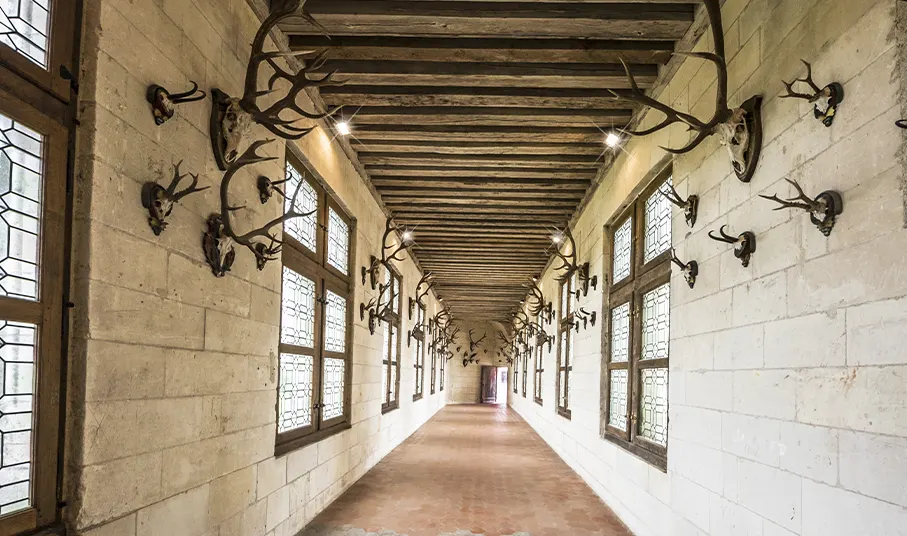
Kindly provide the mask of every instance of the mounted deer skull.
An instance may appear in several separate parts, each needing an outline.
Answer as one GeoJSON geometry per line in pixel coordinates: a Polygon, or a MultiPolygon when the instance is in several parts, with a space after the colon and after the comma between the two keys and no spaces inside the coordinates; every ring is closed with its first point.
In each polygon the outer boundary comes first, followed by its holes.
{"type": "Polygon", "coordinates": [[[844,89],[840,83],[834,82],[821,88],[815,84],[812,78],[812,65],[801,58],[801,62],[807,67],[807,75],[803,78],[798,78],[791,82],[782,81],[786,89],[786,94],[780,95],[781,98],[793,98],[805,100],[814,104],[814,116],[827,127],[831,127],[836,116],[838,107],[844,99],[844,89]],[[793,85],[798,82],[806,83],[811,89],[813,93],[800,93],[793,90],[793,85]]]}
{"type": "Polygon", "coordinates": [[[727,226],[723,225],[720,229],[720,236],[715,236],[711,230],[707,235],[712,239],[721,242],[733,244],[735,257],[741,260],[743,266],[748,267],[752,254],[756,249],[756,238],[754,233],[748,231],[743,233],[736,237],[726,234],[724,230],[727,226]]]}
{"type": "Polygon", "coordinates": [[[575,313],[576,321],[576,331],[578,332],[579,321],[582,321],[584,330],[588,328],[588,322],[594,327],[597,319],[597,313],[598,312],[594,311],[590,313],[585,308],[581,308],[575,313]]]}
{"type": "Polygon", "coordinates": [[[388,267],[391,261],[401,262],[406,258],[397,256],[410,248],[415,243],[410,239],[405,239],[402,235],[396,247],[392,243],[388,245],[388,239],[395,233],[400,233],[402,229],[393,222],[393,214],[386,219],[386,229],[382,239],[382,244],[381,259],[371,255],[370,264],[368,267],[362,267],[362,284],[365,285],[367,276],[370,278],[372,290],[376,287],[379,268],[382,266],[388,267]],[[392,252],[388,255],[389,250],[392,252]]]}
{"type": "Polygon", "coordinates": [[[699,271],[698,266],[698,262],[694,260],[684,263],[676,256],[676,251],[673,247],[671,250],[671,261],[679,267],[686,281],[691,289],[694,288],[697,276],[699,271]]]}
{"type": "Polygon", "coordinates": [[[199,91],[198,86],[195,82],[190,81],[193,86],[190,90],[185,92],[172,94],[164,87],[157,85],[152,85],[147,88],[146,99],[151,105],[155,124],[159,126],[172,118],[175,113],[175,105],[202,100],[208,95],[203,91],[199,91]]]}
{"type": "Polygon", "coordinates": [[[279,186],[291,180],[290,178],[277,181],[271,181],[267,176],[260,176],[257,181],[257,186],[259,193],[259,197],[261,204],[266,204],[275,193],[285,199],[286,197],[285,193],[277,186],[279,186]]]}
{"type": "Polygon", "coordinates": [[[616,99],[628,99],[663,113],[667,117],[652,128],[634,131],[624,130],[627,134],[634,136],[645,136],[662,130],[675,123],[682,123],[697,135],[686,145],[679,149],[661,147],[671,154],[682,154],[690,152],[710,136],[717,134],[728,150],[735,173],[742,182],[749,182],[753,176],[761,150],[762,140],[761,110],[762,96],[757,95],[747,100],[739,107],[731,109],[728,104],[728,73],[719,0],[703,0],[709,20],[715,49],[714,53],[700,52],[676,53],[685,56],[703,59],[712,62],[717,68],[716,110],[709,120],[703,121],[690,114],[679,111],[647,95],[639,88],[626,63],[621,59],[631,87],[629,96],[623,97],[612,91],[616,99]]]}
{"type": "MultiPolygon", "coordinates": [[[[303,180],[298,184],[288,203],[289,207],[282,215],[269,221],[262,226],[240,235],[235,231],[231,217],[232,213],[242,210],[245,206],[232,206],[229,197],[229,188],[232,180],[241,169],[252,164],[275,160],[277,157],[265,157],[257,154],[258,149],[274,140],[255,141],[243,154],[230,165],[222,180],[220,187],[220,219],[223,235],[231,241],[229,248],[236,244],[247,247],[254,255],[258,269],[262,270],[268,261],[276,260],[284,241],[277,238],[273,230],[291,219],[311,216],[316,210],[303,213],[297,211],[297,200],[303,180]]],[[[209,241],[206,235],[205,246],[206,256],[216,274],[223,266],[216,268],[212,262],[214,251],[209,251],[209,247],[213,247],[214,243],[209,241]]]]}
{"type": "Polygon", "coordinates": [[[166,219],[172,211],[174,204],[178,203],[181,199],[192,194],[206,190],[210,187],[198,188],[199,176],[195,174],[180,174],[180,168],[182,160],[174,166],[174,175],[169,185],[165,189],[156,182],[148,182],[144,184],[141,197],[143,207],[147,209],[149,213],[148,223],[155,235],[159,236],[167,227],[166,219]],[[193,177],[190,185],[182,191],[176,191],[179,184],[187,175],[193,177]]]}
{"type": "MultiPolygon", "coordinates": [[[[295,74],[279,66],[276,61],[281,58],[311,55],[313,51],[305,51],[285,53],[280,51],[264,52],[265,43],[271,31],[282,20],[297,13],[304,0],[272,0],[270,13],[258,30],[252,42],[252,50],[246,72],[243,95],[239,98],[231,97],[218,89],[212,89],[213,105],[210,128],[212,147],[218,166],[224,171],[239,152],[239,146],[251,123],[258,123],[280,138],[297,141],[316,127],[300,127],[295,124],[302,119],[317,120],[325,118],[337,112],[339,108],[332,109],[324,113],[307,111],[298,104],[297,97],[308,88],[343,85],[332,78],[337,72],[331,72],[320,78],[310,79],[310,75],[322,67],[325,62],[325,53],[318,54],[295,74]],[[259,101],[275,92],[277,83],[282,81],[290,85],[285,96],[264,107],[259,101]],[[272,72],[268,80],[266,89],[259,89],[258,83],[263,65],[267,65],[272,72]],[[280,116],[284,111],[296,116],[289,119],[280,116]]],[[[299,14],[314,22],[306,13],[299,14]]]]}
{"type": "Polygon", "coordinates": [[[574,292],[574,296],[578,301],[582,293],[583,297],[587,296],[590,284],[593,290],[597,289],[598,277],[597,275],[591,276],[589,275],[590,269],[590,264],[587,262],[579,266],[577,273],[578,288],[574,292]]]}
{"type": "Polygon", "coordinates": [[[801,209],[809,213],[811,222],[827,237],[832,231],[836,221],[836,216],[843,212],[843,201],[841,195],[835,191],[824,191],[814,198],[807,196],[797,182],[789,179],[784,179],[794,187],[797,192],[797,196],[786,200],[780,199],[777,195],[769,196],[759,194],[762,198],[774,201],[779,204],[774,210],[781,210],[787,208],[801,209]]]}
{"type": "Polygon", "coordinates": [[[482,341],[487,338],[487,333],[483,334],[483,336],[477,340],[473,342],[473,331],[475,330],[470,329],[468,334],[469,338],[469,352],[473,354],[479,346],[482,341]]]}
{"type": "Polygon", "coordinates": [[[689,227],[694,227],[698,214],[698,208],[699,198],[695,195],[691,195],[685,200],[679,195],[672,185],[667,182],[656,191],[671,203],[684,211],[685,219],[689,227]],[[669,192],[663,190],[664,186],[668,188],[669,192]]]}
{"type": "Polygon", "coordinates": [[[545,297],[537,283],[536,278],[530,278],[528,284],[524,286],[531,292],[527,299],[531,302],[528,305],[529,314],[536,317],[541,317],[547,323],[552,322],[553,310],[553,305],[551,301],[546,301],[545,297]]]}
{"type": "Polygon", "coordinates": [[[432,272],[426,272],[420,279],[415,290],[416,294],[416,298],[409,298],[409,318],[411,321],[417,305],[424,307],[425,305],[423,300],[434,286],[435,282],[430,280],[432,277],[432,272]]]}
{"type": "Polygon", "coordinates": [[[385,284],[383,283],[379,285],[377,298],[371,298],[367,304],[363,303],[360,304],[360,320],[364,320],[366,311],[368,312],[368,325],[370,334],[374,335],[377,327],[377,322],[385,320],[392,309],[396,293],[392,291],[388,292],[393,284],[389,283],[385,284]],[[385,304],[383,300],[387,293],[388,300],[385,304]]]}

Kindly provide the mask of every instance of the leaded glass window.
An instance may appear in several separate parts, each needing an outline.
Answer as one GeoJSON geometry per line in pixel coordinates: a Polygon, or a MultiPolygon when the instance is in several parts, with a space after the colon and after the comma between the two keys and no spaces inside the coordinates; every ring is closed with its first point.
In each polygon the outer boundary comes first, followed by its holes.
{"type": "Polygon", "coordinates": [[[284,210],[288,212],[291,208],[292,196],[297,187],[301,187],[296,198],[296,211],[302,213],[313,213],[305,217],[291,219],[284,224],[284,231],[311,252],[315,252],[317,248],[318,210],[319,197],[314,187],[292,163],[288,157],[286,165],[286,178],[290,180],[285,184],[286,192],[284,204],[284,210]]]}
{"type": "Polygon", "coordinates": [[[32,459],[32,425],[34,416],[35,362],[38,329],[36,325],[18,322],[0,321],[0,359],[2,363],[2,393],[0,397],[0,436],[2,443],[0,460],[0,516],[27,508],[31,505],[30,470],[32,459]]]}
{"type": "Polygon", "coordinates": [[[344,271],[340,274],[329,258],[330,241],[328,237],[331,218],[339,219],[348,237],[352,225],[317,182],[304,176],[304,165],[288,149],[285,186],[288,197],[301,184],[295,210],[312,214],[286,222],[284,232],[294,240],[287,240],[281,254],[283,264],[282,305],[280,337],[277,453],[282,454],[346,429],[350,419],[349,401],[352,369],[349,352],[351,280],[344,271]]]}
{"type": "Polygon", "coordinates": [[[606,331],[606,355],[607,378],[605,382],[603,432],[605,436],[644,459],[662,468],[666,467],[667,445],[669,345],[670,341],[670,286],[671,260],[662,254],[671,248],[671,204],[657,191],[670,185],[669,171],[643,192],[609,228],[615,274],[610,289],[608,323],[606,331]]]}
{"type": "Polygon", "coordinates": [[[12,48],[42,68],[47,68],[50,21],[50,0],[0,0],[0,42],[12,48]]]}
{"type": "Polygon", "coordinates": [[[413,359],[414,367],[414,400],[422,397],[424,389],[424,372],[425,346],[424,342],[425,336],[425,308],[420,304],[416,304],[415,310],[416,316],[414,327],[421,327],[423,335],[421,339],[415,337],[411,337],[415,347],[413,359]]]}
{"type": "MultiPolygon", "coordinates": [[[[545,345],[536,348],[536,355],[534,375],[534,401],[542,405],[543,399],[543,385],[544,361],[545,345]]],[[[537,323],[537,327],[540,332],[543,331],[543,326],[541,318],[538,318],[537,323]]]]}
{"type": "Polygon", "coordinates": [[[658,190],[652,193],[646,201],[644,209],[645,219],[644,262],[648,262],[671,248],[672,237],[671,233],[672,227],[671,222],[672,206],[666,197],[659,192],[668,192],[672,182],[670,176],[658,190]]]}
{"type": "Polygon", "coordinates": [[[344,274],[348,274],[349,254],[349,227],[340,215],[332,209],[329,209],[328,230],[328,263],[344,274]]]}
{"type": "Polygon", "coordinates": [[[559,313],[559,319],[557,339],[558,343],[556,387],[557,410],[560,415],[567,418],[571,418],[570,401],[570,390],[572,369],[573,349],[571,332],[575,321],[573,301],[574,297],[573,293],[576,282],[575,276],[563,282],[560,288],[560,297],[561,309],[559,313]]]}
{"type": "Polygon", "coordinates": [[[382,379],[383,393],[382,411],[387,412],[399,407],[400,364],[401,342],[400,338],[402,319],[400,312],[402,300],[399,290],[401,286],[401,277],[396,271],[385,266],[384,275],[385,298],[381,303],[386,303],[391,299],[391,308],[380,321],[384,326],[384,344],[382,364],[384,378],[382,379]]]}

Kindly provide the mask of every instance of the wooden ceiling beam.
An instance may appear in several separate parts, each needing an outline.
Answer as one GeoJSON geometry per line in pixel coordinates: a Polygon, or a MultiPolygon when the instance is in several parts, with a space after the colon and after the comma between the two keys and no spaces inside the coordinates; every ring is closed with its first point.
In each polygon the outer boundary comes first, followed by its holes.
{"type": "Polygon", "coordinates": [[[606,134],[595,125],[591,124],[585,127],[540,126],[531,128],[509,125],[498,126],[476,125],[367,125],[358,127],[355,134],[367,148],[372,140],[386,140],[427,141],[439,143],[450,142],[504,142],[512,144],[528,142],[543,143],[560,143],[603,144],[606,134]]]}
{"type": "Polygon", "coordinates": [[[581,143],[523,142],[518,141],[508,142],[503,142],[495,140],[481,141],[443,141],[421,140],[372,139],[367,141],[353,140],[352,146],[361,154],[368,154],[368,152],[413,153],[423,152],[436,155],[455,155],[459,154],[476,155],[501,155],[512,156],[535,155],[585,155],[597,157],[605,150],[601,143],[581,143]]]}
{"type": "Polygon", "coordinates": [[[582,179],[539,179],[464,177],[410,177],[376,176],[371,181],[375,187],[382,191],[390,192],[416,190],[437,190],[460,189],[477,192],[482,191],[504,189],[526,189],[539,192],[545,191],[570,190],[586,190],[590,184],[590,180],[582,179]]]}
{"type": "Polygon", "coordinates": [[[386,176],[401,177],[418,177],[426,180],[430,180],[425,176],[431,175],[435,178],[447,177],[466,178],[477,180],[496,178],[521,179],[542,179],[546,180],[567,179],[578,179],[591,180],[596,175],[593,171],[584,169],[556,170],[542,170],[511,167],[487,168],[472,166],[447,167],[443,166],[410,166],[374,165],[369,168],[369,175],[374,178],[386,176]]]}
{"type": "Polygon", "coordinates": [[[603,128],[628,125],[633,112],[631,107],[598,110],[594,109],[538,108],[509,106],[505,107],[458,107],[452,106],[416,107],[372,106],[368,107],[347,108],[340,112],[340,116],[351,120],[354,128],[358,125],[374,124],[385,125],[391,124],[418,125],[444,124],[451,125],[479,125],[498,126],[507,125],[530,126],[583,126],[598,125],[603,128]]]}
{"type": "Polygon", "coordinates": [[[649,63],[662,64],[670,60],[673,49],[673,42],[669,40],[653,41],[631,40],[476,38],[453,38],[366,36],[333,36],[329,39],[321,35],[291,35],[289,47],[293,50],[327,50],[326,59],[331,60],[372,61],[386,60],[440,62],[529,62],[552,63],[617,63],[621,58],[628,63],[639,64],[649,63]]]}
{"type": "MultiPolygon", "coordinates": [[[[580,109],[625,109],[633,104],[625,98],[618,98],[606,88],[590,89],[511,87],[442,87],[403,85],[398,86],[361,85],[321,87],[320,93],[325,102],[331,105],[429,107],[447,106],[462,107],[484,106],[489,107],[518,107],[580,109]]],[[[611,88],[619,97],[625,97],[629,94],[627,90],[611,88]]]]}
{"type": "Polygon", "coordinates": [[[433,197],[438,198],[465,198],[517,200],[524,199],[547,199],[570,200],[576,201],[584,195],[585,189],[581,188],[553,190],[549,189],[510,189],[506,188],[484,189],[455,189],[425,188],[417,189],[383,188],[380,191],[383,201],[400,201],[408,199],[417,200],[433,197]]]}
{"type": "Polygon", "coordinates": [[[327,34],[333,36],[356,35],[478,37],[494,36],[574,38],[581,35],[589,38],[610,39],[680,39],[686,32],[694,19],[694,4],[604,4],[596,3],[548,4],[533,2],[481,2],[473,1],[415,2],[403,0],[307,0],[305,9],[324,29],[316,27],[301,16],[289,17],[279,25],[286,34],[327,34]]]}
{"type": "Polygon", "coordinates": [[[515,155],[505,154],[442,154],[427,152],[378,152],[366,151],[359,153],[359,160],[364,166],[375,165],[449,165],[458,166],[467,165],[480,166],[537,167],[576,168],[589,167],[595,169],[599,167],[601,162],[597,154],[519,154],[515,155]]]}

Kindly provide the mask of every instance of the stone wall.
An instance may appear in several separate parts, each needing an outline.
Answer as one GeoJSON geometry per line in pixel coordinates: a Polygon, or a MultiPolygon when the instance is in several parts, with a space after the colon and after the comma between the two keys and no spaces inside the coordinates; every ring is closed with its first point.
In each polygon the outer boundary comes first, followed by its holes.
{"type": "MultiPolygon", "coordinates": [[[[750,185],[741,183],[732,175],[725,149],[714,138],[674,162],[674,182],[680,194],[700,196],[700,219],[691,230],[675,208],[673,235],[679,258],[698,260],[701,275],[691,291],[675,269],[671,287],[670,416],[667,472],[663,472],[601,438],[602,325],[579,333],[572,382],[572,421],[555,413],[553,353],[546,356],[544,406],[512,394],[511,404],[639,536],[691,535],[732,536],[907,535],[907,389],[907,269],[907,246],[898,155],[905,138],[893,122],[901,116],[894,0],[727,0],[723,5],[732,105],[760,92],[764,97],[765,142],[760,165],[750,185]],[[793,194],[784,178],[796,179],[810,193],[833,189],[843,194],[845,209],[829,239],[822,236],[802,212],[776,211],[756,194],[793,194]],[[842,82],[847,96],[831,129],[820,125],[805,101],[780,99],[781,81],[804,75],[800,58],[812,62],[817,83],[842,82]],[[750,267],[744,269],[726,245],[709,240],[705,234],[722,226],[756,232],[758,247],[750,267]]],[[[667,155],[657,145],[681,146],[689,136],[681,126],[648,138],[631,140],[574,224],[581,260],[591,260],[593,273],[610,275],[603,255],[604,227],[647,183],[667,155]]],[[[661,97],[706,118],[713,110],[715,70],[708,62],[688,58],[661,97]]],[[[610,310],[600,290],[580,301],[589,309],[610,310]]],[[[543,280],[545,295],[557,296],[551,272],[543,280]]],[[[711,50],[708,37],[696,49],[711,50]]],[[[652,113],[645,123],[661,119],[652,113]]]]}
{"type": "MultiPolygon", "coordinates": [[[[221,177],[209,147],[208,123],[211,100],[180,106],[176,116],[162,127],[155,127],[144,92],[153,82],[180,92],[194,79],[205,91],[215,86],[235,95],[241,91],[251,40],[260,23],[246,0],[98,0],[85,3],[75,218],[74,314],[66,462],[67,520],[77,533],[95,536],[213,536],[292,535],[446,403],[443,392],[413,402],[413,351],[403,346],[400,409],[381,415],[381,335],[371,335],[355,313],[352,354],[352,428],[287,455],[275,457],[275,416],[281,271],[277,262],[258,272],[250,252],[239,249],[233,270],[220,280],[212,276],[200,248],[206,217],[218,207],[217,190],[221,177]],[[172,211],[169,228],[158,238],[151,233],[139,197],[145,181],[170,181],[173,165],[181,160],[183,172],[199,173],[206,192],[188,197],[172,211]]],[[[307,163],[355,220],[354,274],[379,249],[385,217],[366,185],[327,130],[319,128],[297,144],[307,163]]],[[[282,140],[264,150],[278,159],[238,176],[234,201],[250,207],[237,216],[243,229],[276,216],[282,203],[258,204],[253,181],[258,173],[282,177],[285,151],[282,140]]],[[[421,275],[410,260],[398,265],[404,276],[404,304],[421,275]]],[[[356,310],[367,294],[354,276],[356,310]]],[[[428,316],[438,311],[433,297],[428,305],[428,316]]],[[[258,128],[252,138],[274,137],[258,128]]]]}
{"type": "Polygon", "coordinates": [[[451,349],[456,355],[447,363],[449,386],[448,403],[481,403],[481,374],[482,366],[503,366],[507,364],[500,364],[496,355],[498,342],[493,325],[488,323],[478,323],[456,322],[455,325],[460,327],[461,331],[451,349]],[[464,352],[468,352],[468,333],[470,329],[474,329],[474,341],[486,334],[488,335],[477,350],[479,363],[472,363],[464,367],[462,363],[464,352]],[[459,353],[455,351],[458,346],[462,349],[459,353]]]}

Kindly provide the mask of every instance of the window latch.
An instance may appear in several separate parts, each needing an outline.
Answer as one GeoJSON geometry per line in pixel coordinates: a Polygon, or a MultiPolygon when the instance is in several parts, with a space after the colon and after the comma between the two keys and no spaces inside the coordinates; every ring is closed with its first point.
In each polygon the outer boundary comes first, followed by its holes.
{"type": "Polygon", "coordinates": [[[323,306],[327,304],[327,300],[326,295],[322,295],[322,296],[316,298],[315,301],[323,306]]]}

